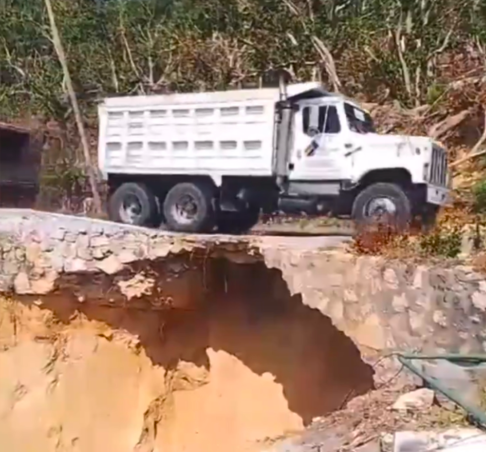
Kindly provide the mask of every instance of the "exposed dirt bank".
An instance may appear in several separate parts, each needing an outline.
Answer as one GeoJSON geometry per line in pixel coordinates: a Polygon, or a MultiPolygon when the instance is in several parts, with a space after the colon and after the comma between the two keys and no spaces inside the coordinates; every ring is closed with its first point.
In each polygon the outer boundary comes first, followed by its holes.
{"type": "Polygon", "coordinates": [[[44,297],[3,300],[0,304],[0,442],[2,449],[14,452],[85,451],[189,451],[259,451],[266,439],[301,429],[315,417],[336,409],[352,396],[363,393],[372,387],[372,371],[361,360],[357,347],[320,312],[303,305],[298,295],[291,297],[279,271],[267,269],[263,263],[241,265],[218,259],[206,265],[204,271],[188,272],[169,288],[174,304],[172,308],[157,310],[118,304],[82,302],[62,290],[44,297]]]}
{"type": "Polygon", "coordinates": [[[483,276],[462,262],[414,263],[355,256],[337,248],[339,241],[317,238],[182,236],[81,218],[26,211],[0,211],[0,313],[0,448],[10,451],[138,452],[215,450],[258,451],[272,438],[306,426],[313,419],[339,407],[349,398],[370,389],[373,377],[381,382],[396,372],[382,363],[373,374],[365,363],[390,350],[457,351],[482,351],[486,342],[486,287],[483,276]]]}

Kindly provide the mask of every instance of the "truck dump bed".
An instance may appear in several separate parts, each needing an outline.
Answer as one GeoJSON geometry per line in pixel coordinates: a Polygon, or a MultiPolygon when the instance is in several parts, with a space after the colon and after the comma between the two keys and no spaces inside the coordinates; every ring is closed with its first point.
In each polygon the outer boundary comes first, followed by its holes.
{"type": "Polygon", "coordinates": [[[108,98],[99,107],[99,165],[102,173],[145,174],[210,174],[258,176],[272,175],[274,140],[274,125],[275,105],[279,98],[278,88],[271,89],[245,90],[206,93],[108,98]]]}

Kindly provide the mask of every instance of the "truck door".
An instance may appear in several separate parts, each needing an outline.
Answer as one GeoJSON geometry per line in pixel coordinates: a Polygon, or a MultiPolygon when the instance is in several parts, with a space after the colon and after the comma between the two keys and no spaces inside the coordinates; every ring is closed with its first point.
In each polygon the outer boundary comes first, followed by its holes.
{"type": "Polygon", "coordinates": [[[301,107],[295,115],[294,130],[294,139],[291,166],[292,170],[289,175],[291,180],[342,180],[344,154],[343,149],[343,137],[341,133],[341,125],[337,109],[335,105],[309,104],[301,107]]]}

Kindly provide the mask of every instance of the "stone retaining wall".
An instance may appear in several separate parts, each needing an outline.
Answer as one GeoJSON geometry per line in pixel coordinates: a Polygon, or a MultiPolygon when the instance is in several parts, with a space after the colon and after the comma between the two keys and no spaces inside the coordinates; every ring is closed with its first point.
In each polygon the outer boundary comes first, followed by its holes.
{"type": "Polygon", "coordinates": [[[486,279],[467,265],[402,263],[373,257],[357,257],[339,249],[314,249],[310,247],[275,246],[275,241],[254,237],[241,239],[219,236],[180,236],[117,225],[105,222],[57,215],[28,213],[0,220],[0,291],[25,296],[38,296],[72,289],[79,301],[107,300],[107,286],[110,290],[111,303],[130,299],[134,303],[150,303],[156,307],[168,302],[159,283],[162,275],[173,282],[186,272],[199,272],[204,259],[222,257],[241,263],[265,262],[267,267],[279,269],[291,292],[301,295],[303,303],[318,310],[331,319],[335,326],[351,338],[364,354],[383,353],[394,349],[424,351],[482,351],[486,349],[486,279]]]}

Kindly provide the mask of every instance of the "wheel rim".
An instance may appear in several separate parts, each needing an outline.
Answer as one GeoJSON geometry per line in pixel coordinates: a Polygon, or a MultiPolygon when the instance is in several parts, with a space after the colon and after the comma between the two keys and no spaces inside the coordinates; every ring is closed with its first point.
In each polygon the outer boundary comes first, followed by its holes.
{"type": "Polygon", "coordinates": [[[381,222],[386,221],[397,216],[397,208],[395,203],[389,198],[383,197],[371,199],[365,206],[364,209],[364,217],[371,219],[381,222]]]}
{"type": "Polygon", "coordinates": [[[172,214],[174,218],[180,224],[189,224],[193,222],[197,217],[199,209],[195,198],[188,194],[186,194],[179,199],[174,205],[172,209],[172,214]]]}
{"type": "Polygon", "coordinates": [[[138,198],[134,195],[129,195],[125,197],[119,210],[119,215],[123,223],[130,224],[138,224],[142,216],[142,206],[138,198]]]}

